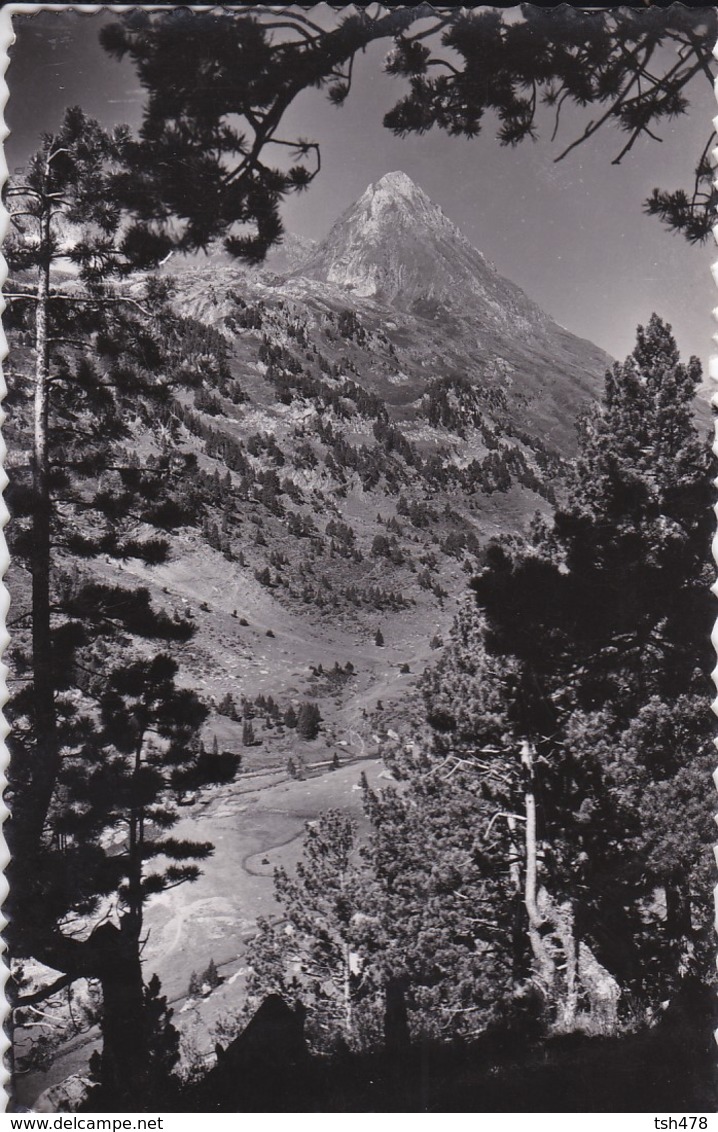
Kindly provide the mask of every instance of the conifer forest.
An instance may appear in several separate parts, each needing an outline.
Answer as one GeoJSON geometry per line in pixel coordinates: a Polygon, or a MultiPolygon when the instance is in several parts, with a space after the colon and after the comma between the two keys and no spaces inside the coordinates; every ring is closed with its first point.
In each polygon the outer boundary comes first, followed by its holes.
{"type": "Polygon", "coordinates": [[[715,8],[483,8],[366,5],[42,11],[16,15],[8,69],[5,283],[8,650],[7,921],[10,1110],[23,1112],[622,1112],[715,1111],[714,750],[710,408],[704,371],[709,345],[715,8]]]}

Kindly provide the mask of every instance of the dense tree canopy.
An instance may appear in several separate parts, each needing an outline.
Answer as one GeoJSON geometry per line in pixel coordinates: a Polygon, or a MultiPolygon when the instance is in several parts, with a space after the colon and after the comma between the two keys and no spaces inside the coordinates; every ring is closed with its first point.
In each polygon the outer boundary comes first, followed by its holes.
{"type": "MultiPolygon", "coordinates": [[[[125,250],[148,261],[177,249],[203,248],[220,237],[229,253],[258,262],[282,236],[281,203],[287,194],[304,190],[320,172],[321,139],[286,138],[281,130],[285,114],[301,91],[320,87],[338,107],[350,96],[355,57],[372,42],[385,41],[391,46],[384,67],[409,87],[383,121],[399,137],[436,128],[457,136],[474,137],[488,124],[502,146],[536,137],[545,111],[552,115],[555,137],[565,103],[596,110],[582,133],[559,151],[558,160],[606,126],[622,134],[613,163],[622,162],[640,138],[656,138],[663,124],[687,111],[694,79],[713,82],[711,48],[716,36],[714,10],[682,7],[578,11],[566,6],[549,9],[524,6],[518,19],[499,12],[419,5],[389,10],[373,5],[351,11],[326,28],[295,8],[278,12],[255,8],[209,13],[178,9],[171,12],[132,11],[102,31],[102,43],[114,57],[130,56],[147,97],[140,135],[126,143],[127,169],[117,178],[121,198],[135,218],[125,236],[125,250]]],[[[713,134],[697,159],[691,186],[655,190],[643,207],[693,243],[709,238],[715,199],[709,160],[713,134]]]]}
{"type": "MultiPolygon", "coordinates": [[[[704,871],[711,831],[704,779],[710,760],[711,720],[701,707],[713,659],[705,628],[711,618],[709,548],[712,530],[707,449],[701,445],[690,407],[701,372],[696,359],[682,365],[669,327],[654,315],[628,359],[608,372],[602,411],[586,421],[574,488],[550,527],[539,525],[528,551],[497,545],[473,585],[482,618],[467,622],[463,646],[454,643],[429,687],[430,718],[439,730],[438,747],[458,752],[494,745],[516,773],[516,753],[523,741],[532,744],[539,813],[538,835],[547,842],[545,869],[555,895],[570,893],[583,931],[614,971],[628,978],[644,968],[635,953],[646,933],[695,957],[698,937],[705,939],[707,908],[692,877],[704,871]],[[697,819],[678,866],[657,870],[659,847],[668,848],[674,825],[665,808],[679,795],[697,819]],[[467,686],[458,711],[446,699],[459,678],[467,686]],[[664,913],[646,911],[663,884],[664,913]],[[603,928],[607,922],[614,924],[614,941],[603,928]]],[[[678,967],[669,963],[662,970],[669,982],[678,967]]]]}

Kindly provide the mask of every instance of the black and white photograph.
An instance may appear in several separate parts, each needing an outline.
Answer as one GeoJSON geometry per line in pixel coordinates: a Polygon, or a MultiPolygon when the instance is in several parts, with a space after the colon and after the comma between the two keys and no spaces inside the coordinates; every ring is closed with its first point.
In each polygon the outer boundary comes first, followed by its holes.
{"type": "Polygon", "coordinates": [[[716,8],[678,5],[605,7],[275,6],[80,8],[38,6],[13,13],[7,68],[4,281],[8,701],[6,962],[8,1110],[18,1113],[715,1113],[717,1105],[715,878],[714,560],[709,358],[712,350],[716,8]]]}

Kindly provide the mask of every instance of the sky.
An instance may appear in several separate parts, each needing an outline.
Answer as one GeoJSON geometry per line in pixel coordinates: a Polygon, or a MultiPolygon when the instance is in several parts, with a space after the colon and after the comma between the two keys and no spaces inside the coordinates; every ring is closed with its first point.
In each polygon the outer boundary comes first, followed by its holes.
{"type": "MultiPolygon", "coordinates": [[[[626,136],[604,130],[557,165],[554,157],[579,133],[591,113],[564,113],[559,137],[551,144],[552,121],[540,122],[540,139],[511,149],[498,146],[489,121],[478,139],[453,139],[435,130],[421,137],[397,139],[381,126],[383,115],[403,93],[402,81],[381,73],[387,43],[372,45],[356,62],[353,88],[343,108],[332,106],[321,92],[309,91],[298,98],[283,121],[283,136],[309,137],[322,143],[322,171],[306,193],[289,199],[283,213],[287,231],[320,240],[337,217],[381,175],[400,168],[419,184],[480,251],[559,323],[622,359],[633,347],[636,325],[646,322],[654,310],[672,324],[682,353],[699,355],[706,369],[714,326],[710,312],[716,301],[709,267],[716,255],[714,246],[694,247],[642,213],[642,203],[654,187],[675,188],[685,185],[708,136],[717,105],[706,79],[695,82],[690,112],[662,130],[662,145],[648,140],[637,145],[619,167],[610,164],[626,136]]],[[[78,104],[104,124],[139,124],[144,96],[131,64],[114,62],[98,45],[98,29],[110,13],[44,12],[14,18],[16,41],[9,51],[6,159],[11,170],[21,165],[36,147],[40,134],[59,125],[65,106],[78,104]]],[[[323,20],[334,18],[325,7],[323,20]]]]}

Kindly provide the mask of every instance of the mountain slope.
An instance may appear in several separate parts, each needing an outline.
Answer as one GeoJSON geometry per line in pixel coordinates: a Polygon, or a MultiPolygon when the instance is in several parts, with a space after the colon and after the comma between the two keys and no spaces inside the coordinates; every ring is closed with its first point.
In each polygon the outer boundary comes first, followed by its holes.
{"type": "MultiPolygon", "coordinates": [[[[183,679],[219,705],[231,693],[237,711],[242,698],[256,704],[254,731],[263,744],[248,748],[245,766],[282,767],[296,746],[295,733],[279,728],[277,713],[308,698],[320,702],[326,741],[370,750],[378,718],[389,718],[415,695],[417,678],[442,639],[492,536],[508,532],[520,535],[537,510],[549,512],[559,494],[567,460],[575,449],[574,416],[594,400],[607,359],[599,350],[561,330],[515,286],[502,278],[410,180],[395,173],[372,187],[292,273],[248,271],[219,263],[165,271],[184,328],[185,379],[167,419],[163,452],[140,410],[133,425],[133,453],[143,461],[174,455],[187,463],[169,510],[185,517],[169,535],[172,552],[166,567],[94,563],[92,569],[119,584],[144,584],[167,612],[191,609],[198,627],[194,641],[177,649],[183,679]],[[275,697],[270,710],[257,697],[275,697]]],[[[223,712],[213,715],[209,728],[234,747],[242,742],[242,723],[223,712]]]]}
{"type": "MultiPolygon", "coordinates": [[[[503,278],[406,175],[394,172],[370,187],[290,273],[248,271],[219,263],[174,275],[175,305],[179,313],[218,334],[225,345],[230,378],[202,377],[200,387],[177,398],[181,446],[196,458],[210,497],[201,527],[207,554],[225,557],[218,591],[236,613],[278,634],[263,645],[265,675],[244,648],[228,684],[213,656],[213,618],[203,618],[195,664],[222,693],[237,683],[296,689],[296,656],[310,649],[316,660],[329,633],[339,632],[331,661],[378,663],[386,681],[391,666],[424,656],[428,638],[442,636],[490,537],[523,530],[537,509],[547,512],[560,494],[566,459],[575,451],[575,416],[595,400],[608,359],[602,351],[561,329],[514,285],[503,278]],[[372,651],[378,627],[387,641],[385,652],[372,651]]],[[[196,563],[201,552],[194,534],[181,551],[196,563]]]]}
{"type": "MultiPolygon", "coordinates": [[[[343,214],[305,262],[296,268],[287,281],[287,292],[310,303],[319,283],[336,301],[345,301],[377,324],[391,320],[392,312],[401,312],[402,344],[411,365],[436,378],[460,371],[475,383],[507,393],[509,411],[549,442],[568,452],[575,448],[574,420],[583,407],[599,393],[601,380],[610,359],[603,351],[559,326],[476,250],[434,202],[402,172],[393,172],[368,187],[360,199],[343,214]]],[[[411,387],[418,396],[425,392],[425,381],[411,387]]]]}

